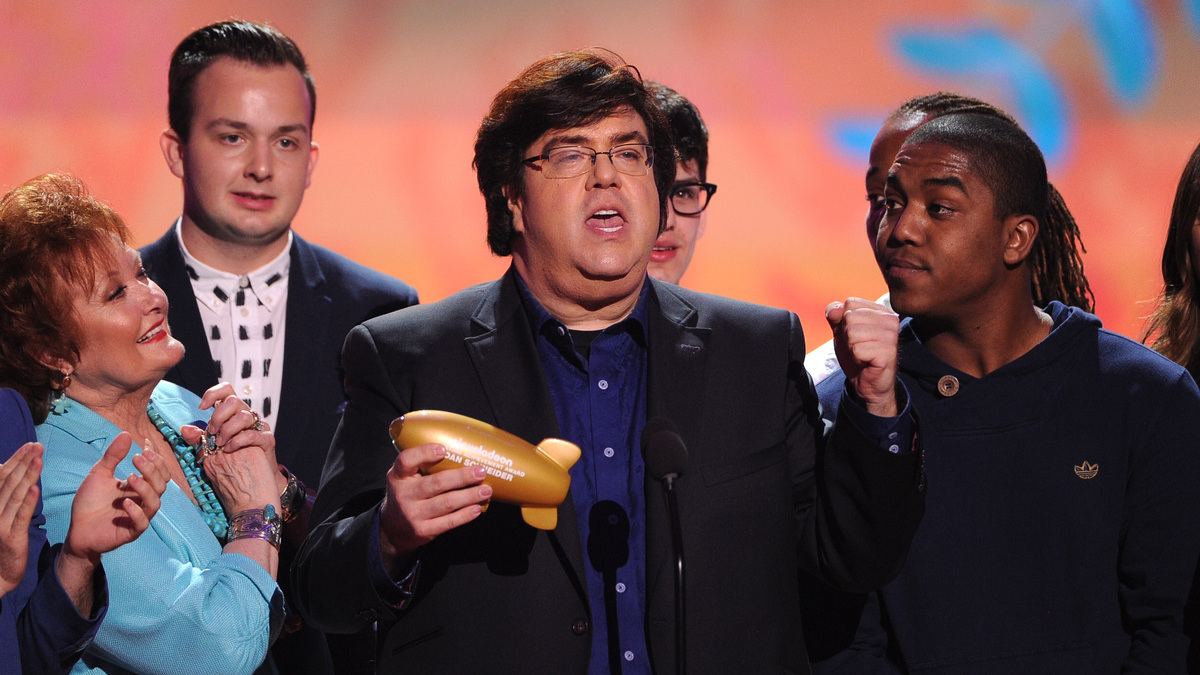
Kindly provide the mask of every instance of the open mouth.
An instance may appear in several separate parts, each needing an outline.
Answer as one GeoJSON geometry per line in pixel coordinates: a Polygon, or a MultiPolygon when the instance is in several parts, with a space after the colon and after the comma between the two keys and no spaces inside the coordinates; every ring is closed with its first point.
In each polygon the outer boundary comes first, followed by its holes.
{"type": "Polygon", "coordinates": [[[587,220],[587,224],[595,229],[605,233],[614,233],[621,230],[625,222],[619,211],[612,209],[602,209],[597,211],[587,220]]]}
{"type": "Polygon", "coordinates": [[[166,329],[163,323],[159,323],[158,325],[142,336],[136,341],[139,344],[150,342],[161,337],[165,337],[166,333],[166,329]]]}

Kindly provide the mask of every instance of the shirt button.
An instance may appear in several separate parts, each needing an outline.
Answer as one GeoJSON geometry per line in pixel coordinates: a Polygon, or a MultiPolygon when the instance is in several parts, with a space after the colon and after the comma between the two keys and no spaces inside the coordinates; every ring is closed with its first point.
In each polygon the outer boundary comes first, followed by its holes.
{"type": "Polygon", "coordinates": [[[560,336],[564,336],[566,333],[565,327],[561,326],[561,325],[557,327],[557,331],[560,336]]]}
{"type": "Polygon", "coordinates": [[[243,386],[243,391],[244,395],[248,395],[252,394],[253,390],[253,386],[248,384],[243,386]]]}
{"type": "Polygon", "coordinates": [[[615,453],[614,449],[611,447],[607,447],[603,450],[603,454],[608,458],[612,458],[615,453]]]}
{"type": "Polygon", "coordinates": [[[598,386],[600,390],[607,390],[610,384],[606,381],[608,380],[603,380],[603,379],[598,381],[598,386]]]}
{"type": "Polygon", "coordinates": [[[588,629],[588,623],[586,619],[578,618],[572,623],[571,629],[574,634],[578,635],[582,635],[586,633],[588,629]]]}
{"type": "Polygon", "coordinates": [[[249,309],[245,307],[244,306],[241,310],[241,314],[244,318],[249,316],[249,309]]]}
{"type": "Polygon", "coordinates": [[[613,514],[614,515],[609,515],[607,519],[609,524],[614,526],[618,524],[619,520],[617,515],[613,514]]]}
{"type": "Polygon", "coordinates": [[[633,661],[634,657],[634,653],[631,651],[625,651],[624,654],[624,659],[627,661],[633,661]]]}
{"type": "Polygon", "coordinates": [[[625,583],[621,583],[619,582],[615,585],[615,589],[617,593],[624,593],[626,589],[625,583]]]}
{"type": "Polygon", "coordinates": [[[898,436],[898,432],[892,432],[888,435],[888,439],[893,440],[897,438],[898,436]]]}
{"type": "Polygon", "coordinates": [[[900,451],[900,447],[894,444],[889,447],[889,452],[893,453],[894,454],[898,454],[900,451]]]}
{"type": "Polygon", "coordinates": [[[221,301],[218,299],[213,299],[210,304],[213,308],[217,308],[221,305],[221,301]]]}

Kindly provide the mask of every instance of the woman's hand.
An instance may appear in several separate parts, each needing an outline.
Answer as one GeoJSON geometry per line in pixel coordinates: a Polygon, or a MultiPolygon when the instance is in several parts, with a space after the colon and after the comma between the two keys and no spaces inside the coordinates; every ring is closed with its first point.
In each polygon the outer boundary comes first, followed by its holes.
{"type": "MultiPolygon", "coordinates": [[[[207,427],[207,433],[215,439],[217,447],[222,453],[234,453],[247,447],[257,447],[264,451],[272,465],[277,465],[274,436],[269,427],[246,403],[236,396],[231,383],[224,382],[207,389],[198,406],[202,409],[212,408],[213,412],[207,427]]],[[[280,493],[286,488],[287,478],[277,470],[276,484],[280,493]]],[[[190,443],[196,443],[200,436],[189,430],[182,435],[190,443]]]]}
{"type": "Polygon", "coordinates": [[[42,447],[40,443],[26,443],[6,462],[0,465],[0,598],[18,586],[25,574],[29,553],[29,527],[40,494],[37,483],[42,467],[42,447]]]}
{"type": "Polygon", "coordinates": [[[271,503],[279,511],[281,489],[279,485],[280,473],[276,464],[270,460],[262,449],[249,447],[233,453],[218,452],[209,456],[204,463],[203,468],[226,512],[229,517],[248,509],[261,509],[271,503]]]}
{"type": "Polygon", "coordinates": [[[133,458],[133,464],[142,474],[132,473],[124,480],[118,480],[114,474],[119,464],[127,455],[132,445],[131,435],[122,431],[112,442],[81,483],[72,502],[70,526],[62,549],[56,561],[56,571],[60,583],[82,615],[91,617],[93,610],[93,579],[101,555],[134,540],[144,532],[161,505],[161,497],[170,478],[167,460],[149,448],[133,458]]]}
{"type": "Polygon", "coordinates": [[[124,480],[118,480],[114,475],[117,466],[127,456],[132,444],[131,436],[123,431],[110,444],[101,458],[92,468],[79,486],[72,503],[71,522],[64,545],[64,553],[97,562],[101,555],[135,539],[146,530],[161,504],[161,497],[169,480],[167,459],[150,449],[134,457],[133,464],[142,474],[132,473],[124,480]]]}

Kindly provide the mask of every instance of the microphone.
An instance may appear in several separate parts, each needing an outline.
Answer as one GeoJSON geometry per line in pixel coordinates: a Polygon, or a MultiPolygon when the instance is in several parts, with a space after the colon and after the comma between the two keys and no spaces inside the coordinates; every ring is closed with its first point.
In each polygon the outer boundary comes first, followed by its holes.
{"type": "Polygon", "coordinates": [[[681,526],[674,481],[683,474],[687,466],[687,451],[676,425],[671,420],[661,417],[655,417],[648,420],[643,428],[642,441],[645,465],[651,476],[664,484],[672,537],[672,545],[675,555],[675,570],[676,674],[682,675],[686,674],[686,645],[684,559],[681,526]]]}
{"type": "Polygon", "coordinates": [[[685,473],[687,462],[687,451],[676,425],[671,420],[661,417],[655,417],[647,421],[642,434],[643,449],[646,467],[651,476],[658,481],[667,483],[670,489],[673,485],[674,480],[685,473]]]}
{"type": "Polygon", "coordinates": [[[589,515],[589,534],[587,540],[587,555],[594,569],[601,572],[608,641],[608,662],[610,675],[620,675],[622,666],[621,651],[619,647],[619,629],[615,586],[617,570],[628,562],[630,527],[629,517],[624,509],[614,501],[604,499],[592,506],[589,515]]]}

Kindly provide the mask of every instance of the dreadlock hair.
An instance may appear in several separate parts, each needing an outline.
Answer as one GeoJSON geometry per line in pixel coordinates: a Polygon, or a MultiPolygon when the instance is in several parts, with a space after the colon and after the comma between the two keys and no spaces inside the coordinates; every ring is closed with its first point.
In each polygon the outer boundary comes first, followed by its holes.
{"type": "Polygon", "coordinates": [[[1196,378],[1200,377],[1200,286],[1196,277],[1191,247],[1192,232],[1200,215],[1200,145],[1193,151],[1181,175],[1173,203],[1161,265],[1164,287],[1157,300],[1157,305],[1142,336],[1143,343],[1153,338],[1151,345],[1153,349],[1183,366],[1196,378]]]}
{"type": "MultiPolygon", "coordinates": [[[[1094,312],[1094,295],[1084,272],[1082,257],[1086,250],[1082,242],[1078,226],[1062,196],[1054,186],[1047,181],[1047,203],[1044,220],[1038,221],[1041,226],[1028,262],[1032,273],[1032,291],[1035,304],[1041,308],[1053,300],[1094,312]]],[[[978,114],[1003,120],[1019,127],[1015,119],[1005,111],[985,101],[956,93],[942,91],[911,98],[897,108],[888,119],[909,115],[923,115],[929,120],[949,114],[978,114]]]]}

